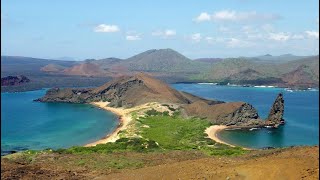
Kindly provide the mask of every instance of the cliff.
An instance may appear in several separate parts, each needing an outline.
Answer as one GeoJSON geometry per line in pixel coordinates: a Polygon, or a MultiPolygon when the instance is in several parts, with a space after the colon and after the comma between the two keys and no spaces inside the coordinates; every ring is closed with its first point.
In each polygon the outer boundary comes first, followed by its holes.
{"type": "Polygon", "coordinates": [[[285,122],[283,118],[284,112],[284,103],[283,94],[281,93],[279,93],[275,101],[272,106],[267,119],[266,120],[266,125],[277,127],[281,124],[285,124],[283,123],[285,122]]]}

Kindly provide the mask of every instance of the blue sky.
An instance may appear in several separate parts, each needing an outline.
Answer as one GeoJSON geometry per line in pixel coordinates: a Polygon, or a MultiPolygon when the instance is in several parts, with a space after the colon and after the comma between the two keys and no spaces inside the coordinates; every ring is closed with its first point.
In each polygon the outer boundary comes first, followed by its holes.
{"type": "Polygon", "coordinates": [[[278,55],[289,53],[299,55],[310,55],[319,54],[319,2],[315,0],[302,1],[298,0],[229,0],[221,1],[205,0],[163,1],[131,0],[86,0],[30,0],[26,1],[16,0],[1,0],[1,55],[27,56],[45,58],[71,57],[78,60],[90,58],[101,58],[112,57],[127,58],[138,53],[151,49],[172,48],[190,58],[211,57],[223,57],[256,56],[266,54],[278,55]]]}

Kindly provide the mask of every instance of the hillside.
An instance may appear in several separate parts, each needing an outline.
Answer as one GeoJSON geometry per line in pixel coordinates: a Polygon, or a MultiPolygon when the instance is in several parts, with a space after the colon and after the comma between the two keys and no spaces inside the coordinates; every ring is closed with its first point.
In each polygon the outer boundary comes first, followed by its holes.
{"type": "Polygon", "coordinates": [[[265,54],[267,55],[257,56],[252,58],[253,61],[261,63],[265,63],[280,64],[301,59],[308,58],[308,56],[297,56],[290,54],[285,54],[277,56],[269,55],[271,54],[265,54]]]}
{"type": "Polygon", "coordinates": [[[194,59],[194,61],[203,62],[213,64],[219,62],[223,60],[222,58],[197,58],[199,59],[194,59]]]}
{"type": "Polygon", "coordinates": [[[65,67],[60,65],[54,64],[48,64],[48,65],[41,67],[41,68],[40,70],[44,72],[53,73],[60,73],[65,69],[67,68],[65,67]]]}
{"type": "MultiPolygon", "coordinates": [[[[319,83],[319,56],[308,56],[304,58],[295,60],[302,57],[291,55],[275,56],[267,55],[259,57],[249,58],[228,58],[224,59],[214,58],[203,58],[196,60],[192,60],[171,49],[149,50],[126,59],[108,58],[96,60],[90,59],[83,61],[67,61],[8,56],[2,56],[1,59],[2,70],[1,75],[3,76],[24,74],[32,79],[34,87],[43,87],[44,77],[49,76],[53,79],[58,79],[68,77],[76,79],[81,82],[81,77],[92,77],[98,78],[102,77],[111,78],[123,76],[130,76],[138,72],[146,72],[160,79],[170,83],[181,82],[202,82],[206,81],[213,82],[218,82],[222,84],[232,83],[250,85],[274,85],[284,87],[304,88],[313,87],[318,87],[319,83]],[[282,57],[281,63],[272,63],[264,61],[272,61],[282,57]],[[298,69],[304,65],[303,71],[298,69]],[[300,83],[307,80],[307,83],[300,83]]],[[[93,79],[90,84],[97,84],[101,83],[93,79]]],[[[45,86],[48,87],[53,87],[53,82],[45,86]]],[[[72,84],[66,84],[62,86],[71,86],[72,84]]]]}
{"type": "Polygon", "coordinates": [[[32,58],[28,57],[12,56],[1,56],[1,76],[12,75],[21,74],[34,76],[35,75],[43,75],[46,73],[41,71],[41,67],[42,68],[50,64],[54,64],[58,66],[68,67],[72,67],[80,62],[74,61],[53,60],[49,59],[32,58]]]}
{"type": "Polygon", "coordinates": [[[124,61],[122,65],[127,66],[129,70],[133,71],[156,72],[160,72],[187,73],[196,73],[206,69],[206,63],[198,62],[194,61],[171,49],[163,49],[155,50],[157,49],[152,49],[129,58],[124,61]]]}
{"type": "Polygon", "coordinates": [[[219,62],[214,64],[210,70],[197,76],[194,76],[194,79],[206,79],[210,81],[221,82],[227,82],[240,84],[263,85],[274,85],[286,87],[294,87],[301,88],[314,87],[318,87],[319,83],[319,56],[314,56],[310,57],[304,58],[297,60],[292,60],[288,62],[279,64],[261,63],[243,58],[237,58],[225,59],[219,62]]]}
{"type": "Polygon", "coordinates": [[[63,70],[63,73],[67,75],[71,75],[86,76],[105,76],[105,72],[97,65],[93,63],[87,62],[85,63],[79,64],[69,68],[63,70]]]}

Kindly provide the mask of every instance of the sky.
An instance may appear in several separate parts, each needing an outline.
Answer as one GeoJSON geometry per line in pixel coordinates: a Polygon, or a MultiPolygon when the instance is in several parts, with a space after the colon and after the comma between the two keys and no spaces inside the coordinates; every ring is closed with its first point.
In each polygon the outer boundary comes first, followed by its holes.
{"type": "Polygon", "coordinates": [[[98,59],[110,57],[127,58],[150,49],[158,49],[171,48],[190,58],[217,57],[223,58],[227,57],[256,56],[267,54],[278,55],[284,54],[307,55],[314,55],[319,54],[319,2],[315,0],[302,1],[298,0],[226,0],[222,1],[204,0],[186,0],[182,1],[162,0],[89,0],[30,0],[26,1],[18,0],[1,0],[1,55],[21,56],[56,59],[60,58],[80,60],[89,59],[98,59]]]}

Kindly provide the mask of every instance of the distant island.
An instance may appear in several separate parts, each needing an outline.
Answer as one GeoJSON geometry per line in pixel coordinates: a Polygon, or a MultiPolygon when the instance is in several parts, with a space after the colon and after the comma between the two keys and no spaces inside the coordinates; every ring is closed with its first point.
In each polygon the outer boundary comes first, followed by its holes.
{"type": "Polygon", "coordinates": [[[277,56],[267,55],[252,57],[224,58],[201,58],[193,60],[172,49],[151,49],[133,56],[126,59],[115,58],[115,57],[100,59],[89,59],[81,61],[73,61],[42,59],[26,57],[6,56],[1,56],[2,73],[2,77],[18,73],[29,77],[32,83],[26,84],[22,87],[6,88],[1,91],[16,91],[30,89],[34,89],[58,87],[69,87],[100,86],[105,82],[106,78],[110,79],[126,75],[131,76],[138,72],[142,72],[151,74],[155,77],[169,83],[185,82],[190,83],[208,82],[220,84],[220,85],[233,84],[248,86],[264,86],[287,87],[295,89],[319,88],[319,56],[297,56],[289,54],[277,56]]]}

